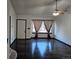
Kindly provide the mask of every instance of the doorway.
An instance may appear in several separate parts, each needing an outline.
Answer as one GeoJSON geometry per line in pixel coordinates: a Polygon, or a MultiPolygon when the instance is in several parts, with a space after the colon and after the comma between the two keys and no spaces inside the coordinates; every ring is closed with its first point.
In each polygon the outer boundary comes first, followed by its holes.
{"type": "Polygon", "coordinates": [[[27,23],[26,19],[17,19],[16,22],[16,38],[19,39],[26,39],[26,24],[27,26],[26,22],[27,23]]]}

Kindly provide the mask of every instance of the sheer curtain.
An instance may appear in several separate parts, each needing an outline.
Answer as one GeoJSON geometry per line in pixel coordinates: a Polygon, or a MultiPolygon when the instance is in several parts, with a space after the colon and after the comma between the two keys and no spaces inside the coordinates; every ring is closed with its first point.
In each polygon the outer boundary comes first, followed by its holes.
{"type": "Polygon", "coordinates": [[[49,20],[47,21],[48,20],[44,21],[45,27],[48,33],[48,38],[50,38],[50,34],[49,33],[53,23],[54,22],[50,20],[49,22],[49,20]]]}
{"type": "Polygon", "coordinates": [[[36,39],[38,36],[38,32],[41,26],[42,22],[42,21],[35,20],[33,21],[36,33],[35,35],[36,39]]]}

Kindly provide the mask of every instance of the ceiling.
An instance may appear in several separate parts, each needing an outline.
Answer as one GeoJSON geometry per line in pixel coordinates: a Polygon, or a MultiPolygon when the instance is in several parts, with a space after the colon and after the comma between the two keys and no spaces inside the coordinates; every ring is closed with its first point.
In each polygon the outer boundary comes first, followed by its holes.
{"type": "MultiPolygon", "coordinates": [[[[51,14],[55,8],[55,5],[56,1],[54,0],[11,0],[11,2],[14,8],[17,15],[51,15],[51,14]]],[[[58,9],[62,9],[67,10],[68,14],[70,12],[71,6],[71,1],[69,0],[58,0],[58,9]]]]}

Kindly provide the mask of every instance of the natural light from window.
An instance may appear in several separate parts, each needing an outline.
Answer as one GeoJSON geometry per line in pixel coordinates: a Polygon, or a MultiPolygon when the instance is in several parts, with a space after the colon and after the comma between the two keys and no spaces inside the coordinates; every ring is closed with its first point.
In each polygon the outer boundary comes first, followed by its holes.
{"type": "Polygon", "coordinates": [[[51,44],[51,42],[47,43],[49,42],[43,41],[40,41],[36,42],[32,42],[32,53],[33,55],[36,50],[36,46],[38,48],[41,55],[42,56],[44,56],[45,53],[47,48],[49,49],[49,52],[53,51],[50,49],[52,49],[51,44]],[[37,42],[37,46],[36,44],[37,42]],[[48,47],[49,47],[50,48],[48,48],[48,47]]]}
{"type": "MultiPolygon", "coordinates": [[[[39,33],[47,33],[47,31],[44,24],[44,22],[43,20],[40,28],[38,32],[39,33]]],[[[34,23],[32,21],[32,32],[35,33],[36,31],[35,30],[34,23]]],[[[52,28],[51,26],[50,33],[52,32],[52,28]]]]}
{"type": "Polygon", "coordinates": [[[41,32],[46,33],[47,33],[47,31],[44,24],[44,22],[43,20],[40,28],[38,32],[43,33],[41,32]]]}

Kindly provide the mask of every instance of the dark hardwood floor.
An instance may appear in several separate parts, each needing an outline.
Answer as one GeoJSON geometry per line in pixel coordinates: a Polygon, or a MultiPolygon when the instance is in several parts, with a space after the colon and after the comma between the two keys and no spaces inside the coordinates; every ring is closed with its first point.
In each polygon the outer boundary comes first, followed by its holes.
{"type": "Polygon", "coordinates": [[[54,39],[49,39],[51,40],[45,39],[36,39],[38,40],[34,39],[29,40],[23,39],[16,39],[15,42],[11,45],[11,49],[12,48],[17,51],[17,59],[71,59],[71,47],[68,46],[54,39]]]}

